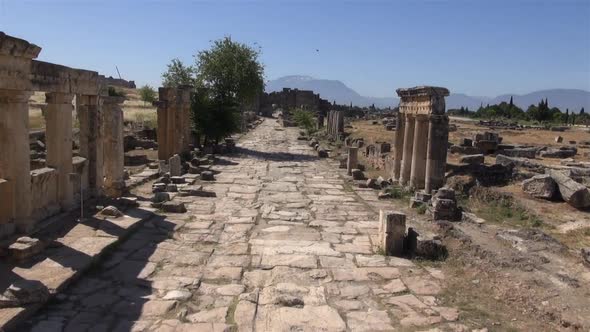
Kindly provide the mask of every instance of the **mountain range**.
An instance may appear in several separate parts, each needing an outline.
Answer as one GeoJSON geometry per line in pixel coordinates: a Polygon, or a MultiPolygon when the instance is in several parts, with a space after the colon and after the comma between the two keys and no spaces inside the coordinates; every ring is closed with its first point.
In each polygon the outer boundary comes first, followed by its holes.
{"type": "MultiPolygon", "coordinates": [[[[590,91],[575,89],[550,89],[536,91],[521,95],[509,93],[494,97],[472,96],[460,93],[452,93],[446,99],[447,109],[467,107],[471,110],[476,110],[480,105],[495,104],[504,101],[508,102],[513,96],[513,103],[521,108],[526,110],[531,104],[536,104],[542,99],[547,99],[550,107],[557,107],[564,111],[569,108],[570,112],[578,113],[582,107],[590,111],[590,91]]],[[[266,82],[266,92],[280,91],[284,88],[296,88],[302,90],[312,90],[324,99],[346,105],[351,103],[357,106],[369,106],[373,104],[377,107],[392,107],[398,105],[399,99],[395,97],[369,97],[361,95],[340,81],[336,80],[318,79],[308,76],[292,75],[278,78],[266,82]]]]}

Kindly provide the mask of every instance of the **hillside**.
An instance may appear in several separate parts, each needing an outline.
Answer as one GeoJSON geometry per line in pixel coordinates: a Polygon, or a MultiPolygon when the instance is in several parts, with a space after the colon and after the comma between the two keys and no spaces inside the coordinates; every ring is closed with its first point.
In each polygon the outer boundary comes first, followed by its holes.
{"type": "MultiPolygon", "coordinates": [[[[570,112],[578,113],[582,107],[590,110],[590,92],[576,89],[551,89],[536,91],[523,95],[513,94],[505,94],[495,97],[470,96],[462,93],[452,93],[447,99],[447,109],[465,107],[475,111],[481,104],[494,104],[509,100],[512,95],[514,103],[525,110],[530,104],[536,104],[542,99],[548,98],[550,107],[558,107],[564,111],[569,108],[570,112]]],[[[393,107],[398,105],[399,101],[398,97],[373,97],[363,96],[342,82],[337,80],[317,79],[309,76],[291,75],[268,81],[266,85],[266,92],[279,91],[286,87],[313,91],[320,94],[322,98],[342,104],[352,104],[358,106],[369,106],[373,104],[378,107],[393,107]]]]}

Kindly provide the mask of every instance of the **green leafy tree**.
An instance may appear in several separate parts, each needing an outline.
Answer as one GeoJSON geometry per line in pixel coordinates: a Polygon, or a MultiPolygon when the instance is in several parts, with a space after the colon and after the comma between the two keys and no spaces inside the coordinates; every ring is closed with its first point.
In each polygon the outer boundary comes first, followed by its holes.
{"type": "Polygon", "coordinates": [[[191,114],[195,131],[200,135],[204,136],[206,144],[211,141],[218,142],[232,133],[237,132],[240,128],[240,114],[238,110],[238,105],[234,97],[221,97],[212,93],[211,90],[204,88],[198,88],[193,95],[191,114]]]}
{"type": "Polygon", "coordinates": [[[264,66],[259,60],[260,50],[238,42],[233,41],[229,36],[221,39],[214,41],[210,49],[201,51],[196,55],[195,80],[198,91],[193,108],[203,108],[193,110],[194,127],[200,133],[204,134],[206,140],[211,139],[218,140],[239,130],[241,121],[240,115],[246,105],[254,101],[264,88],[264,66]],[[214,124],[216,127],[213,133],[211,128],[214,124]]]}
{"type": "Polygon", "coordinates": [[[190,66],[186,66],[182,61],[175,57],[167,66],[167,70],[162,74],[162,85],[165,87],[176,87],[180,85],[194,85],[194,68],[190,66]]]}
{"type": "Polygon", "coordinates": [[[156,100],[156,91],[151,86],[146,84],[139,89],[140,98],[144,103],[144,107],[146,103],[151,103],[156,100]]]}
{"type": "Polygon", "coordinates": [[[230,96],[234,98],[240,103],[246,103],[252,101],[264,88],[264,67],[259,59],[261,51],[245,44],[233,41],[229,36],[224,38],[214,41],[211,49],[198,52],[196,56],[196,65],[195,69],[197,84],[198,86],[210,89],[215,96],[223,97],[230,96]]]}

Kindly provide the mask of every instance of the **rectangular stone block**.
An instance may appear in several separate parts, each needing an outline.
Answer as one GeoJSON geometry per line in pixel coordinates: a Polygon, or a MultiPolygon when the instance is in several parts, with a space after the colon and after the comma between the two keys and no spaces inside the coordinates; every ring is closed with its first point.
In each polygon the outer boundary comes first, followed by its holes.
{"type": "Polygon", "coordinates": [[[403,256],[404,246],[404,238],[406,234],[406,216],[405,214],[393,211],[386,211],[380,210],[379,227],[379,232],[381,248],[385,251],[386,254],[400,257],[403,256]]]}
{"type": "Polygon", "coordinates": [[[40,220],[55,214],[59,212],[60,208],[59,204],[58,181],[58,172],[55,168],[44,168],[38,169],[30,172],[31,178],[31,200],[32,216],[33,220],[40,220]]]}
{"type": "Polygon", "coordinates": [[[180,155],[176,154],[169,159],[170,175],[171,177],[178,176],[182,175],[182,171],[181,160],[180,155]]]}

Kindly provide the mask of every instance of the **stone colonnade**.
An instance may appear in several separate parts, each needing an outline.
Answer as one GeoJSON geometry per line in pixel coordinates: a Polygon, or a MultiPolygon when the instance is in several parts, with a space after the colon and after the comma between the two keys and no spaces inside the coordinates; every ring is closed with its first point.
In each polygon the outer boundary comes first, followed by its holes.
{"type": "Polygon", "coordinates": [[[344,114],[340,111],[332,110],[328,112],[327,129],[328,134],[338,141],[340,134],[344,132],[344,114]]]}
{"type": "Polygon", "coordinates": [[[158,126],[157,130],[158,148],[158,159],[163,160],[167,160],[176,154],[180,154],[190,151],[190,146],[192,143],[190,106],[191,108],[191,93],[192,87],[187,85],[182,85],[176,88],[159,88],[159,101],[156,102],[157,108],[157,118],[158,126]]]}
{"type": "Polygon", "coordinates": [[[446,88],[422,86],[408,89],[398,89],[397,93],[400,98],[400,103],[395,135],[394,150],[394,160],[392,178],[401,184],[416,189],[424,189],[427,194],[443,186],[446,163],[448,135],[448,118],[445,114],[445,102],[444,97],[450,94],[446,88]]]}
{"type": "Polygon", "coordinates": [[[34,60],[40,52],[41,48],[24,40],[13,37],[0,32],[0,226],[0,239],[17,231],[26,232],[32,230],[36,222],[60,210],[67,210],[75,205],[74,194],[80,188],[74,188],[73,183],[82,184],[85,195],[103,195],[120,196],[124,187],[123,158],[123,119],[119,100],[112,103],[110,97],[100,96],[102,77],[93,71],[82,70],[34,60]],[[31,160],[29,146],[29,99],[36,90],[46,94],[45,119],[46,167],[31,171],[31,160]],[[79,156],[74,156],[72,149],[73,103],[74,97],[80,128],[80,145],[79,156]]]}

